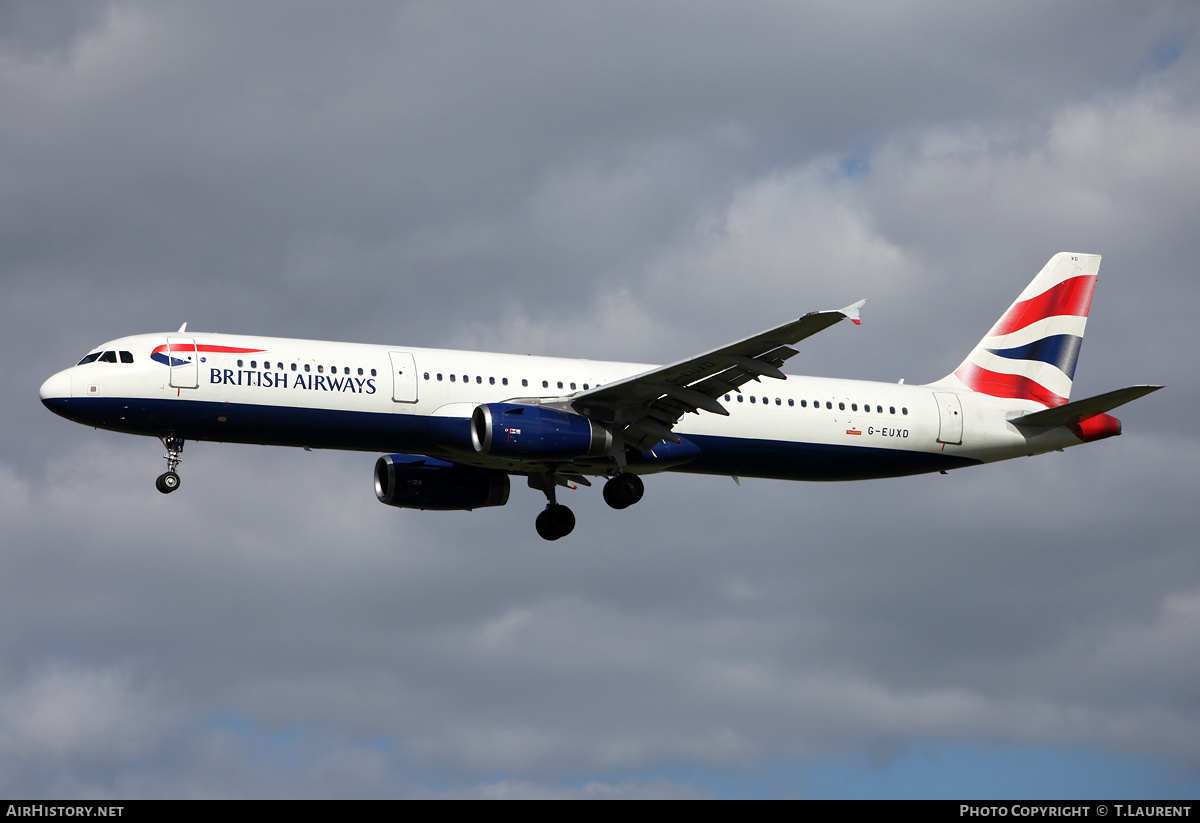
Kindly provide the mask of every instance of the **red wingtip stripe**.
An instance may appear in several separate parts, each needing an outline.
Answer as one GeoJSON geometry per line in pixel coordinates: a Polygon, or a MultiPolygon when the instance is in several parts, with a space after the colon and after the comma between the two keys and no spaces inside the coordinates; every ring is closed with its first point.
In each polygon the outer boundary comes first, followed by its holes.
{"type": "Polygon", "coordinates": [[[998,336],[1019,330],[1047,317],[1060,316],[1087,316],[1095,287],[1096,275],[1083,275],[1065,280],[1041,294],[1027,300],[1016,303],[1003,315],[990,332],[988,336],[998,336]]]}
{"type": "Polygon", "coordinates": [[[1032,400],[1050,407],[1060,406],[1067,402],[1067,398],[1060,396],[1027,377],[994,372],[968,362],[960,366],[955,375],[973,391],[995,397],[1032,400]]]}

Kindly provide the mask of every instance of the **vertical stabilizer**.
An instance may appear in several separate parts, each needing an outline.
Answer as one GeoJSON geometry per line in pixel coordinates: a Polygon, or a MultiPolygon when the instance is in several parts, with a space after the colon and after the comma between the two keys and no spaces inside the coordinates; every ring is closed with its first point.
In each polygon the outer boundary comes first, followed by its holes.
{"type": "Polygon", "coordinates": [[[1059,253],[1052,258],[954,372],[933,385],[963,388],[996,397],[1030,400],[1048,407],[1056,407],[1068,401],[1101,258],[1098,254],[1059,253]]]}

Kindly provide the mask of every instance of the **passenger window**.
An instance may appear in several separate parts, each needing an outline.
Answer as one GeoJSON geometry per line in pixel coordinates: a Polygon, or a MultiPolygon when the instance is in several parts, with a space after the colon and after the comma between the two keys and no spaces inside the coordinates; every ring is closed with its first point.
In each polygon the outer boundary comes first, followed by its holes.
{"type": "Polygon", "coordinates": [[[802,408],[806,408],[807,406],[807,401],[803,398],[800,402],[800,404],[802,408]]]}
{"type": "Polygon", "coordinates": [[[789,406],[792,407],[796,404],[795,403],[794,399],[789,398],[788,403],[789,406]]]}
{"type": "Polygon", "coordinates": [[[557,381],[557,387],[558,389],[562,389],[563,387],[563,382],[561,381],[557,381]]]}
{"type": "Polygon", "coordinates": [[[489,377],[489,385],[495,385],[495,378],[493,377],[489,377]]]}
{"type": "Polygon", "coordinates": [[[750,397],[750,402],[752,403],[756,403],[756,397],[752,395],[750,397]]]}
{"type": "Polygon", "coordinates": [[[858,409],[858,407],[856,403],[852,403],[852,411],[857,411],[858,409]]]}
{"type": "Polygon", "coordinates": [[[318,365],[318,373],[323,373],[324,371],[323,365],[318,365]]]}
{"type": "Polygon", "coordinates": [[[729,394],[725,394],[727,395],[724,395],[724,400],[728,402],[729,401],[731,400],[731,396],[729,394]]]}
{"type": "Polygon", "coordinates": [[[502,378],[502,385],[506,386],[508,385],[508,381],[507,377],[503,377],[505,378],[502,378]]]}
{"type": "Polygon", "coordinates": [[[310,372],[311,368],[310,364],[304,364],[304,371],[306,372],[310,372]]]}
{"type": "Polygon", "coordinates": [[[456,375],[452,373],[449,377],[451,383],[452,382],[456,382],[456,375]]]}
{"type": "Polygon", "coordinates": [[[572,382],[570,384],[570,389],[575,390],[576,388],[576,383],[572,382]]]}
{"type": "Polygon", "coordinates": [[[331,366],[331,374],[336,374],[337,372],[337,367],[335,366],[331,366]]]}
{"type": "Polygon", "coordinates": [[[744,398],[743,395],[739,394],[738,396],[737,394],[737,402],[744,402],[744,398]]]}
{"type": "Polygon", "coordinates": [[[360,366],[357,370],[357,374],[360,376],[364,375],[363,374],[363,370],[360,366]]]}
{"type": "Polygon", "coordinates": [[[548,388],[549,384],[548,381],[544,380],[543,379],[542,384],[543,388],[548,388]]]}
{"type": "Polygon", "coordinates": [[[237,365],[240,369],[244,365],[243,361],[239,359],[237,362],[237,365]]]}
{"type": "Polygon", "coordinates": [[[908,411],[906,407],[902,407],[902,413],[903,415],[907,415],[908,413],[908,411]]]}
{"type": "Polygon", "coordinates": [[[527,387],[528,383],[527,379],[522,379],[521,382],[522,387],[527,387]]]}
{"type": "Polygon", "coordinates": [[[780,398],[776,398],[776,400],[775,401],[777,406],[782,405],[782,402],[780,398]]]}
{"type": "Polygon", "coordinates": [[[882,413],[883,411],[882,406],[878,406],[877,404],[876,408],[876,412],[878,413],[882,413]]]}
{"type": "Polygon", "coordinates": [[[100,362],[117,363],[116,353],[111,351],[105,351],[100,357],[100,362]]]}
{"type": "Polygon", "coordinates": [[[477,376],[476,379],[477,384],[482,384],[482,378],[481,376],[477,376]]]}
{"type": "Polygon", "coordinates": [[[830,410],[832,409],[832,402],[830,401],[826,401],[826,408],[830,410]]]}
{"type": "Polygon", "coordinates": [[[583,383],[583,388],[585,391],[589,389],[589,385],[587,383],[583,383]]]}
{"type": "Polygon", "coordinates": [[[426,372],[424,373],[423,374],[423,379],[427,381],[430,380],[430,373],[426,372]]]}
{"type": "Polygon", "coordinates": [[[437,381],[442,381],[443,377],[442,373],[437,373],[436,378],[437,381]]]}
{"type": "Polygon", "coordinates": [[[838,407],[839,405],[839,410],[845,410],[845,406],[844,402],[839,402],[838,407]]]}
{"type": "Polygon", "coordinates": [[[256,370],[257,366],[257,362],[253,360],[251,362],[251,368],[256,370]]]}
{"type": "Polygon", "coordinates": [[[896,412],[895,407],[890,405],[889,410],[890,414],[895,414],[896,412]]]}
{"type": "Polygon", "coordinates": [[[291,365],[291,370],[293,371],[297,371],[297,364],[293,362],[291,365]]]}
{"type": "Polygon", "coordinates": [[[120,362],[130,364],[134,362],[134,359],[132,353],[128,351],[120,351],[120,362]]]}

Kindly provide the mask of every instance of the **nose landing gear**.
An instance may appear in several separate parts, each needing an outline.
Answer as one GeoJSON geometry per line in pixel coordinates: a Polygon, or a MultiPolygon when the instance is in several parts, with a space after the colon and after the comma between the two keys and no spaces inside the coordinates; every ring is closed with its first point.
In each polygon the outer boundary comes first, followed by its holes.
{"type": "Polygon", "coordinates": [[[170,435],[166,437],[160,438],[167,450],[167,454],[163,457],[168,461],[168,470],[156,479],[156,487],[161,493],[168,494],[179,488],[181,481],[180,477],[176,470],[181,460],[181,455],[184,445],[184,439],[170,435]]]}

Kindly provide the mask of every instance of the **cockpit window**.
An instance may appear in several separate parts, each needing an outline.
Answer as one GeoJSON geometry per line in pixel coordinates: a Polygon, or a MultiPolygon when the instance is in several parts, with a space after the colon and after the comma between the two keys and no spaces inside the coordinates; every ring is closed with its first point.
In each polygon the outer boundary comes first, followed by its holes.
{"type": "Polygon", "coordinates": [[[92,352],[85,356],[77,365],[84,365],[93,362],[99,358],[102,352],[92,352]]]}
{"type": "Polygon", "coordinates": [[[99,358],[100,362],[115,363],[117,362],[117,356],[116,352],[110,351],[106,351],[99,358]]]}
{"type": "Polygon", "coordinates": [[[132,353],[128,351],[121,351],[119,354],[121,363],[128,363],[130,364],[134,362],[134,359],[132,353]]]}

